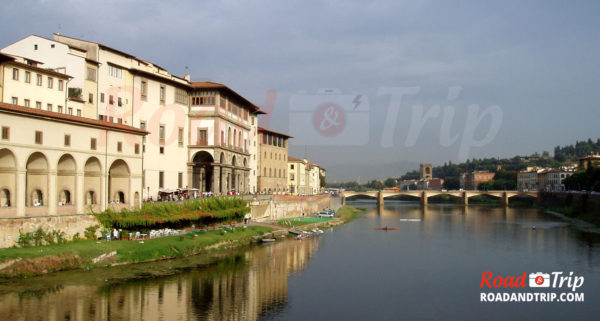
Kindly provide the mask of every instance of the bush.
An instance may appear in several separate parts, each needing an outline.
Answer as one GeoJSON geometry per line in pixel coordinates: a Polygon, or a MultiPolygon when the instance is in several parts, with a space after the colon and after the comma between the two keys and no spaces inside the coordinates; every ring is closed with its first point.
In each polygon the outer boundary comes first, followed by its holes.
{"type": "Polygon", "coordinates": [[[96,235],[97,229],[100,227],[97,225],[92,225],[94,226],[90,226],[85,229],[84,236],[87,240],[94,240],[98,237],[96,235]]]}
{"type": "Polygon", "coordinates": [[[130,210],[126,209],[119,212],[109,209],[99,213],[93,213],[105,228],[137,229],[141,229],[188,226],[192,224],[205,224],[236,220],[240,220],[244,215],[250,211],[246,201],[235,197],[220,197],[218,198],[212,198],[188,200],[182,203],[172,202],[146,203],[139,209],[130,210]]]}

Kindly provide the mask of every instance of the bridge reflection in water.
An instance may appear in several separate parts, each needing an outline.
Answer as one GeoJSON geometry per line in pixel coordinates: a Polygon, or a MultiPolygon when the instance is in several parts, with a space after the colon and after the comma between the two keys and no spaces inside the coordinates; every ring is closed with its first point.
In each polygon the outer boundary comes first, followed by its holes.
{"type": "Polygon", "coordinates": [[[538,191],[505,191],[501,190],[497,191],[447,191],[425,190],[416,190],[412,191],[401,191],[397,192],[393,191],[368,191],[364,192],[344,191],[341,195],[344,206],[347,198],[355,196],[368,196],[376,199],[378,207],[383,207],[385,198],[397,196],[408,196],[420,199],[420,203],[423,205],[428,205],[428,198],[439,195],[447,195],[459,198],[461,199],[464,205],[468,205],[469,198],[474,196],[485,195],[500,198],[502,205],[508,205],[510,198],[517,196],[524,197],[530,197],[538,199],[538,191]]]}
{"type": "MultiPolygon", "coordinates": [[[[255,247],[221,259],[210,265],[171,272],[171,276],[148,277],[104,282],[105,272],[115,273],[101,269],[91,272],[66,272],[38,279],[47,286],[43,289],[30,288],[23,282],[38,283],[34,280],[24,281],[9,286],[0,284],[0,291],[7,294],[0,295],[0,320],[256,320],[263,315],[283,308],[287,302],[287,283],[289,274],[298,272],[306,267],[311,257],[318,249],[319,239],[308,239],[300,241],[283,241],[268,245],[255,247]]],[[[145,266],[130,266],[131,269],[152,269],[152,263],[145,266]]]]}

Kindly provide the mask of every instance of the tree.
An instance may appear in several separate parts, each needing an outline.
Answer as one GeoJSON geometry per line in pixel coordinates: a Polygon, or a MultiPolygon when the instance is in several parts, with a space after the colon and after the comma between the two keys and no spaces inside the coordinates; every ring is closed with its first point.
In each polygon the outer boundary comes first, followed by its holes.
{"type": "Polygon", "coordinates": [[[319,172],[320,186],[322,187],[326,187],[326,183],[325,176],[320,173],[319,172]]]}
{"type": "Polygon", "coordinates": [[[443,187],[448,190],[456,190],[460,188],[460,180],[458,176],[449,176],[445,178],[443,187]]]}
{"type": "Polygon", "coordinates": [[[396,187],[397,185],[397,180],[393,178],[389,178],[384,181],[384,186],[387,187],[396,187]]]}

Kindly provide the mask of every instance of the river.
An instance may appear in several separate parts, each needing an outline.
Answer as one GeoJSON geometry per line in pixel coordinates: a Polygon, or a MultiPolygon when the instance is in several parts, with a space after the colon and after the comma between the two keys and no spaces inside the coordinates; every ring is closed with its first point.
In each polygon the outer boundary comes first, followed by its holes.
{"type": "Polygon", "coordinates": [[[598,320],[600,308],[600,235],[577,231],[558,219],[534,209],[429,204],[425,209],[413,202],[387,201],[383,212],[377,211],[373,202],[365,201],[352,203],[369,209],[365,215],[350,223],[328,231],[320,237],[301,241],[289,240],[237,250],[230,254],[212,258],[198,257],[106,269],[66,272],[24,280],[0,283],[0,320],[400,320],[460,320],[551,319],[598,320]],[[584,284],[574,292],[583,294],[585,302],[481,302],[481,292],[531,292],[554,293],[573,292],[567,288],[480,288],[482,274],[487,270],[495,276],[520,276],[524,273],[561,271],[584,277],[584,284]],[[372,228],[385,226],[400,228],[393,231],[376,231],[372,228]]]}

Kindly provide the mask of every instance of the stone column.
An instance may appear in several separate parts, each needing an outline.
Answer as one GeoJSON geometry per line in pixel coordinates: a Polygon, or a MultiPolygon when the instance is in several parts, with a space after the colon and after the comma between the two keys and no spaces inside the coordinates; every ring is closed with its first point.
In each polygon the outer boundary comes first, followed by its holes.
{"type": "Polygon", "coordinates": [[[509,205],[509,201],[507,192],[502,192],[501,202],[503,206],[507,206],[509,205]]]}
{"type": "Polygon", "coordinates": [[[466,191],[462,193],[464,194],[463,195],[462,199],[463,203],[465,206],[468,205],[468,195],[466,191]]]}
{"type": "Polygon", "coordinates": [[[99,198],[101,211],[102,211],[106,210],[108,202],[107,187],[108,181],[107,183],[108,176],[106,173],[102,173],[101,178],[101,188],[99,198]]]}
{"type": "Polygon", "coordinates": [[[423,206],[427,206],[428,204],[427,191],[423,191],[422,196],[421,202],[423,206]]]}
{"type": "MultiPolygon", "coordinates": [[[[188,188],[193,188],[193,169],[194,163],[187,163],[187,184],[188,188]]],[[[148,196],[149,198],[149,195],[148,196]]]]}
{"type": "Polygon", "coordinates": [[[204,166],[203,168],[202,166],[200,169],[200,180],[199,185],[200,193],[205,192],[206,192],[206,179],[205,175],[206,175],[204,166]]]}
{"type": "Polygon", "coordinates": [[[378,207],[383,208],[384,203],[383,192],[381,191],[379,191],[377,195],[377,203],[378,207]]]}
{"type": "Polygon", "coordinates": [[[84,173],[82,172],[77,172],[76,174],[75,195],[76,213],[79,214],[83,214],[84,212],[84,179],[84,173]]]}
{"type": "Polygon", "coordinates": [[[219,193],[220,183],[220,166],[218,165],[213,165],[213,173],[212,192],[215,194],[219,193]]]}
{"type": "Polygon", "coordinates": [[[15,198],[16,206],[16,216],[25,216],[27,192],[26,189],[26,170],[17,170],[16,190],[15,198]]]}
{"type": "Polygon", "coordinates": [[[48,174],[48,187],[47,189],[48,193],[47,198],[48,202],[47,207],[48,205],[48,215],[56,215],[57,213],[57,195],[56,182],[57,174],[56,170],[51,170],[48,174]]]}

